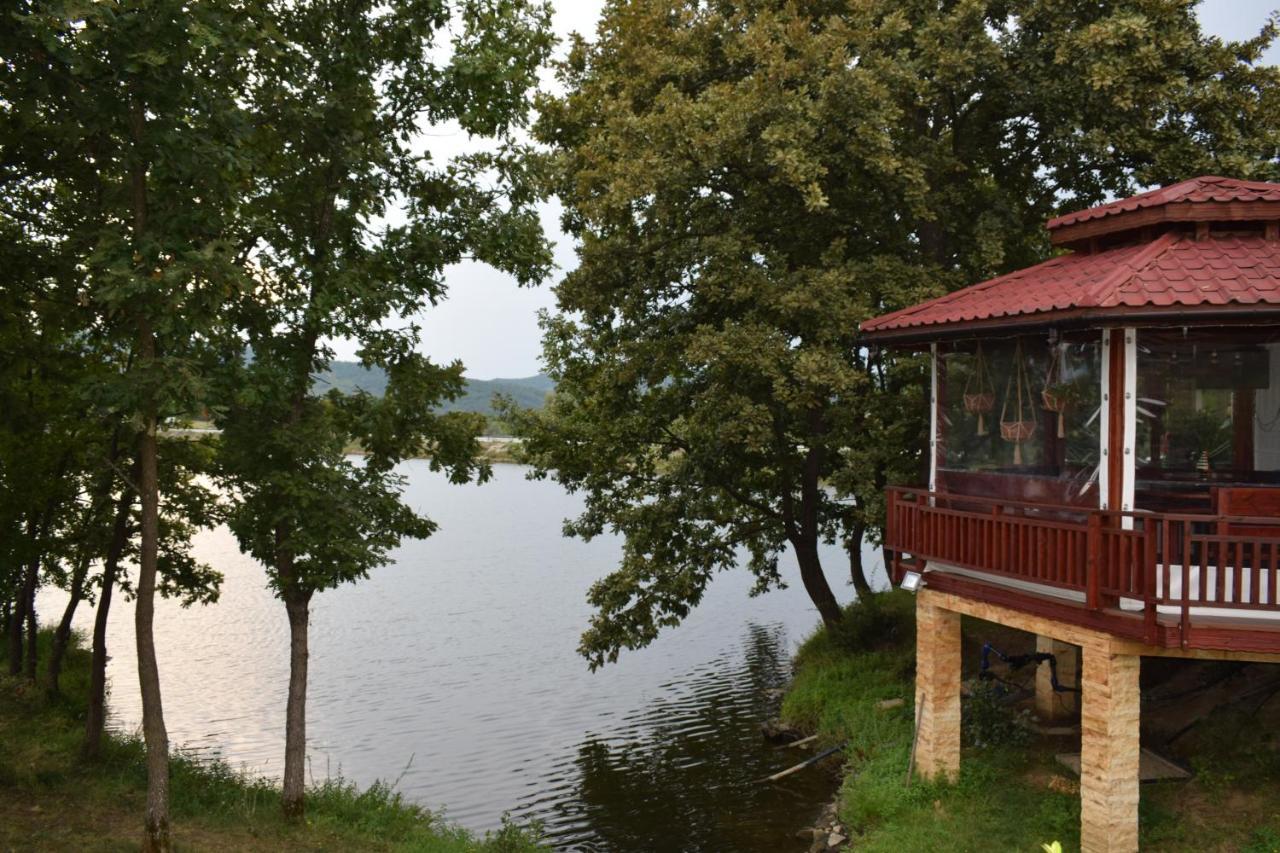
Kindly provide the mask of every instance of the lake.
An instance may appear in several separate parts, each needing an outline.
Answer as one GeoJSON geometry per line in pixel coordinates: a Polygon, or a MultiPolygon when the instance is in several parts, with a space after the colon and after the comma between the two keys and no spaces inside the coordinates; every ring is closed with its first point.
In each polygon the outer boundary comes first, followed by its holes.
{"type": "MultiPolygon", "coordinates": [[[[493,829],[507,812],[516,822],[541,821],[548,841],[559,849],[603,851],[767,851],[807,849],[794,835],[831,796],[835,783],[820,771],[804,771],[772,786],[756,780],[800,759],[796,751],[772,749],[760,736],[759,724],[775,713],[794,649],[818,622],[789,556],[782,563],[791,588],[751,599],[747,571],[722,572],[688,620],[642,651],[624,652],[618,663],[591,674],[575,648],[592,610],[584,599],[590,583],[616,566],[621,541],[607,536],[588,543],[561,537],[562,520],[577,513],[582,502],[550,481],[528,481],[521,466],[496,465],[494,480],[483,486],[452,486],[421,462],[410,462],[406,500],[441,524],[430,540],[407,542],[367,581],[317,595],[312,607],[309,731],[310,777],[340,774],[365,786],[376,779],[391,780],[404,795],[473,830],[493,829]]],[[[261,566],[240,554],[228,531],[200,533],[195,552],[226,575],[219,604],[187,609],[162,601],[155,620],[165,714],[172,743],[274,777],[282,770],[288,631],[284,608],[268,591],[261,566]]],[[[120,601],[113,610],[109,640],[112,726],[131,731],[140,723],[130,605],[120,601]]],[[[844,553],[828,547],[823,562],[842,602],[853,597],[844,553]]],[[[45,622],[55,619],[60,596],[46,594],[40,611],[45,622]]],[[[76,622],[90,631],[92,613],[85,607],[76,622]]]]}

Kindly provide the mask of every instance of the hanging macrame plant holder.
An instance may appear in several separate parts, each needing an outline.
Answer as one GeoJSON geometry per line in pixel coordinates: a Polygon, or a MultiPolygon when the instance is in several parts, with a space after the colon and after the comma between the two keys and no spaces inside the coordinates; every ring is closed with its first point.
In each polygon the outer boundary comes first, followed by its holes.
{"type": "Polygon", "coordinates": [[[1045,386],[1041,392],[1042,404],[1044,409],[1057,415],[1057,438],[1065,438],[1065,413],[1072,403],[1072,389],[1065,383],[1058,381],[1061,373],[1061,347],[1054,346],[1050,363],[1045,380],[1045,386]]]}
{"type": "Polygon", "coordinates": [[[985,418],[994,408],[995,396],[986,363],[981,343],[978,343],[976,353],[974,371],[967,377],[963,393],[963,401],[966,412],[977,415],[977,436],[984,436],[988,434],[985,418]]]}
{"type": "Polygon", "coordinates": [[[1006,386],[1000,418],[1001,439],[1014,444],[1014,466],[1023,465],[1022,445],[1034,435],[1036,428],[1035,411],[1020,339],[1015,347],[1014,364],[1006,386]],[[1015,406],[1012,419],[1007,416],[1011,400],[1015,406]]]}

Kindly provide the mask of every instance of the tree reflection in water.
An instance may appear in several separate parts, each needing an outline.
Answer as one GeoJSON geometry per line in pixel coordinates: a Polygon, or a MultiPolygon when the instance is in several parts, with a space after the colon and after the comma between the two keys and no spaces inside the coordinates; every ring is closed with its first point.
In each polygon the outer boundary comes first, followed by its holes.
{"type": "Polygon", "coordinates": [[[741,644],[686,674],[678,683],[664,685],[665,696],[630,714],[607,735],[591,734],[579,747],[575,758],[560,769],[566,784],[543,789],[537,798],[520,805],[517,818],[542,820],[548,841],[561,849],[601,851],[776,851],[803,848],[794,835],[832,794],[836,782],[821,770],[806,771],[774,785],[757,781],[802,757],[803,753],[773,748],[761,738],[760,723],[777,713],[780,688],[785,686],[789,672],[787,637],[781,625],[750,625],[741,644]]]}

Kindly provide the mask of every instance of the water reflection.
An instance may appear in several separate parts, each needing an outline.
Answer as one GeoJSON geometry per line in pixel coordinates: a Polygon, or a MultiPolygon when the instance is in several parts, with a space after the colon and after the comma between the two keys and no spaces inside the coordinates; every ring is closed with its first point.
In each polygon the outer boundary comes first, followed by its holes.
{"type": "Polygon", "coordinates": [[[783,625],[752,625],[740,645],[693,669],[665,687],[670,692],[628,715],[612,731],[592,735],[578,747],[576,756],[559,770],[575,782],[566,793],[554,788],[522,804],[516,815],[542,820],[550,842],[564,849],[599,851],[635,850],[736,851],[798,848],[793,833],[830,791],[832,783],[818,771],[784,785],[763,785],[758,781],[791,760],[795,754],[768,747],[760,737],[759,724],[776,711],[776,695],[787,679],[788,637],[783,625]]]}

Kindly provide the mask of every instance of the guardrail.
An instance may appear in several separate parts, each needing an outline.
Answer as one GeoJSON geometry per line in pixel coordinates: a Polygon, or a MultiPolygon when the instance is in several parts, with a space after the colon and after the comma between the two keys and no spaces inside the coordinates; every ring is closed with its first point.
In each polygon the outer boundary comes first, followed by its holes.
{"type": "MultiPolygon", "coordinates": [[[[939,563],[1082,595],[1079,605],[1090,611],[1142,611],[1144,638],[1158,643],[1164,634],[1186,647],[1193,630],[1192,608],[1213,608],[1213,618],[1280,610],[1277,583],[1280,579],[1280,518],[1113,511],[934,492],[916,488],[894,487],[887,490],[886,547],[895,553],[892,570],[896,582],[904,570],[903,558],[939,563]],[[1176,625],[1176,634],[1161,628],[1176,625]]],[[[1269,629],[1266,623],[1243,630],[1269,629]]]]}

